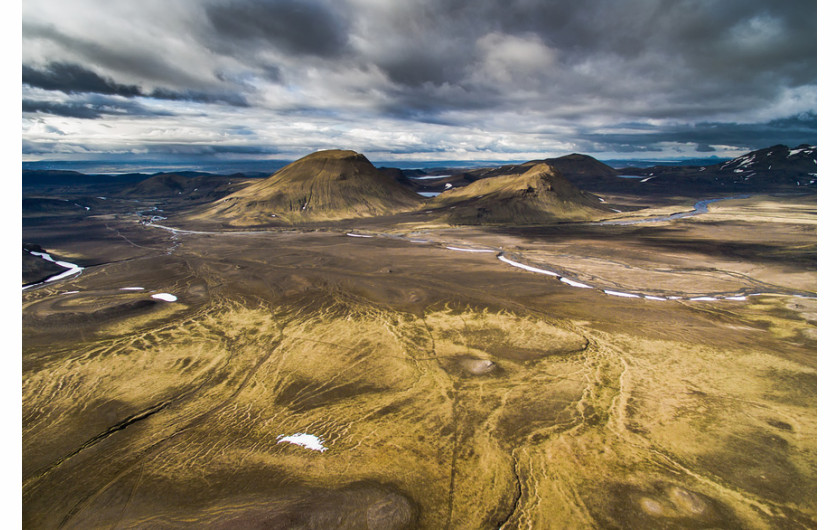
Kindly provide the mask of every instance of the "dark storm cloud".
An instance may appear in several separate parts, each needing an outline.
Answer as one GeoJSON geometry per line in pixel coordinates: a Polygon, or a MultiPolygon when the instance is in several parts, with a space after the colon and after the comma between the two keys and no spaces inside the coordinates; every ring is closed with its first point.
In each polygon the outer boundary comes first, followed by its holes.
{"type": "MultiPolygon", "coordinates": [[[[117,3],[75,0],[72,7],[49,0],[27,0],[24,6],[24,111],[28,113],[103,120],[115,115],[151,116],[144,104],[185,116],[177,129],[162,123],[162,135],[182,135],[191,150],[201,138],[221,144],[242,141],[223,131],[245,124],[255,132],[247,141],[265,146],[327,142],[402,152],[548,150],[558,145],[581,151],[657,151],[665,144],[691,144],[701,153],[726,145],[753,148],[767,144],[815,142],[816,82],[816,3],[775,0],[574,0],[420,0],[407,2],[376,0],[193,0],[117,3]],[[77,97],[89,94],[113,96],[114,102],[95,102],[77,97]],[[398,145],[394,131],[404,132],[398,145]]],[[[256,145],[245,148],[269,152],[275,148],[256,145]]]]}
{"type": "Polygon", "coordinates": [[[347,29],[345,23],[336,11],[317,1],[306,0],[257,0],[249,2],[232,1],[211,3],[206,8],[206,15],[215,33],[209,36],[213,46],[229,51],[239,43],[266,45],[289,53],[325,56],[336,56],[344,50],[347,40],[347,29]]]}
{"type": "Polygon", "coordinates": [[[22,100],[22,113],[40,113],[66,117],[86,119],[94,119],[102,117],[102,112],[88,105],[77,103],[58,103],[26,100],[22,100]]]}
{"type": "Polygon", "coordinates": [[[33,87],[49,90],[56,90],[66,93],[80,93],[87,92],[127,96],[137,96],[141,94],[139,87],[119,84],[112,79],[102,77],[95,73],[76,64],[52,62],[43,69],[37,69],[24,64],[22,68],[22,82],[33,87]]]}
{"type": "Polygon", "coordinates": [[[581,138],[598,145],[603,149],[624,152],[631,150],[643,150],[650,151],[661,150],[657,145],[665,143],[698,143],[697,152],[713,152],[712,144],[733,146],[748,150],[753,150],[777,144],[792,146],[804,143],[817,144],[817,118],[815,114],[809,113],[804,115],[752,124],[726,123],[699,123],[695,125],[679,125],[659,127],[654,130],[620,134],[605,133],[601,134],[581,133],[581,138]]]}
{"type": "MultiPolygon", "coordinates": [[[[511,91],[530,83],[536,105],[550,106],[553,101],[599,99],[604,110],[620,112],[628,103],[665,98],[668,105],[645,104],[642,112],[676,113],[686,118],[708,112],[706,104],[732,111],[742,93],[751,95],[750,105],[775,97],[780,88],[813,84],[816,78],[816,4],[781,1],[735,2],[680,0],[652,0],[623,2],[550,0],[490,0],[467,2],[454,0],[434,2],[432,8],[412,10],[388,9],[377,11],[368,25],[381,34],[370,39],[381,43],[384,50],[370,57],[400,88],[393,93],[393,102],[424,112],[461,104],[463,100],[482,101],[487,108],[521,105],[519,101],[506,102],[511,91]],[[551,71],[529,72],[531,78],[513,70],[510,81],[477,79],[472,75],[482,58],[481,39],[494,32],[503,36],[529,38],[543,44],[557,56],[551,71]],[[441,92],[441,85],[462,89],[441,92]]],[[[509,64],[488,65],[496,74],[516,63],[513,55],[509,64]]]]}
{"type": "Polygon", "coordinates": [[[172,116],[172,112],[150,109],[134,101],[93,95],[80,100],[70,100],[63,102],[42,101],[27,99],[22,100],[22,112],[27,113],[38,113],[85,119],[97,119],[106,115],[119,116],[152,117],[172,116]]]}
{"type": "MultiPolygon", "coordinates": [[[[22,65],[22,82],[31,87],[71,94],[90,93],[128,97],[138,97],[142,96],[158,99],[178,101],[189,101],[205,103],[221,103],[243,107],[248,105],[246,98],[241,93],[225,92],[214,93],[188,89],[182,90],[173,90],[165,88],[156,88],[145,94],[139,86],[119,84],[112,79],[103,77],[79,65],[70,63],[51,63],[42,68],[22,65]]],[[[83,108],[76,117],[99,117],[87,114],[83,108]]],[[[130,106],[123,106],[128,111],[130,106]]],[[[64,105],[69,108],[74,105],[64,105]]],[[[61,114],[71,116],[75,114],[61,114]]]]}
{"type": "Polygon", "coordinates": [[[230,92],[226,93],[220,93],[204,92],[193,90],[184,90],[176,91],[163,88],[156,88],[148,94],[148,97],[159,99],[178,101],[176,100],[204,103],[223,103],[234,106],[243,107],[249,106],[246,98],[241,94],[234,93],[230,92]]]}
{"type": "Polygon", "coordinates": [[[188,85],[196,83],[195,77],[190,74],[188,69],[171,64],[167,57],[149,52],[142,46],[128,38],[121,40],[99,41],[95,31],[83,38],[71,35],[51,25],[27,23],[24,19],[23,28],[23,39],[48,41],[74,55],[82,57],[86,63],[95,64],[104,69],[140,80],[161,81],[176,85],[188,85]]]}

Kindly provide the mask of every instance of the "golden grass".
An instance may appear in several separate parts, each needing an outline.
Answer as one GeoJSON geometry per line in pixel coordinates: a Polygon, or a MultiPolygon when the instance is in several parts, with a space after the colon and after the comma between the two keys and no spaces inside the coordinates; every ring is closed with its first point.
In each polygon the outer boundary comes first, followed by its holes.
{"type": "MultiPolygon", "coordinates": [[[[123,286],[136,272],[128,262],[82,276],[71,284],[83,292],[65,297],[58,286],[24,293],[23,448],[23,514],[25,527],[273,526],[342,527],[376,521],[384,527],[457,528],[755,528],[816,526],[816,302],[788,296],[756,297],[744,302],[692,303],[621,299],[562,285],[546,277],[505,266],[493,258],[385,241],[352,241],[329,234],[287,235],[272,248],[265,236],[186,240],[159,276],[158,289],[181,293],[178,303],[136,307],[127,303],[146,295],[89,289],[106,281],[123,286]],[[318,436],[328,449],[322,453],[275,440],[301,431],[318,436]]],[[[523,255],[549,262],[551,244],[533,245],[524,237],[464,231],[431,235],[462,243],[520,245],[523,255]]],[[[603,253],[560,262],[596,277],[610,272],[603,253]]],[[[639,256],[616,242],[613,257],[645,275],[639,256]]],[[[675,265],[670,273],[676,289],[692,285],[695,277],[675,265]]],[[[555,254],[567,254],[571,245],[563,241],[555,254]]]]}

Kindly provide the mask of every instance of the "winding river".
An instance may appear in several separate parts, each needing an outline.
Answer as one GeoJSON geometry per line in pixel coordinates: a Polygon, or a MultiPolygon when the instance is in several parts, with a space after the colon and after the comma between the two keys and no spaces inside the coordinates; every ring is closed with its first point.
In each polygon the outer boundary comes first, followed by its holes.
{"type": "Polygon", "coordinates": [[[589,224],[608,225],[633,225],[647,223],[662,222],[680,219],[704,214],[709,212],[708,206],[713,203],[727,200],[744,199],[751,197],[753,195],[739,195],[729,197],[703,200],[699,201],[694,204],[694,210],[687,212],[681,212],[665,216],[635,220],[629,220],[601,221],[589,224]]]}
{"type": "MultiPolygon", "coordinates": [[[[607,289],[600,289],[553,271],[539,268],[516,261],[507,256],[505,252],[497,248],[479,247],[465,248],[439,243],[446,250],[473,253],[494,253],[499,260],[511,266],[535,273],[552,276],[571,288],[592,289],[609,296],[641,299],[653,301],[678,301],[701,302],[734,301],[745,301],[749,296],[770,295],[782,295],[816,299],[816,295],[806,292],[791,290],[778,291],[766,290],[759,292],[746,292],[746,288],[737,292],[663,296],[661,293],[647,293],[638,291],[626,292],[607,289]]],[[[696,202],[692,211],[675,213],[667,216],[634,220],[601,221],[587,224],[608,225],[632,225],[676,220],[708,213],[710,204],[722,201],[748,198],[752,195],[738,195],[729,197],[701,200],[696,202]]],[[[399,239],[415,243],[432,243],[427,240],[391,234],[364,234],[348,231],[345,236],[355,238],[378,238],[399,239]]],[[[247,234],[256,232],[208,232],[177,229],[154,223],[148,223],[147,226],[168,230],[174,234],[247,234]]]]}
{"type": "Polygon", "coordinates": [[[56,261],[52,256],[45,252],[27,251],[32,255],[53,263],[68,270],[49,277],[41,282],[26,285],[22,287],[23,290],[42,285],[76,275],[81,274],[84,268],[72,263],[64,261],[56,261]]]}

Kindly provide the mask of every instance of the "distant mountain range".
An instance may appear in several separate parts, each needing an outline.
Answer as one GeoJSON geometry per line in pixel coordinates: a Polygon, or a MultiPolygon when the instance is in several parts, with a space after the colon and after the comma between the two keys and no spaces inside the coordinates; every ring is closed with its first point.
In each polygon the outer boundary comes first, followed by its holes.
{"type": "Polygon", "coordinates": [[[801,145],[791,149],[781,144],[748,153],[737,158],[709,166],[657,166],[645,168],[627,167],[620,170],[621,175],[639,177],[635,186],[631,183],[626,188],[642,189],[642,185],[658,193],[678,193],[685,189],[700,193],[721,191],[734,192],[775,192],[817,190],[817,146],[801,145]]]}
{"type": "Polygon", "coordinates": [[[242,226],[323,222],[417,211],[437,212],[440,220],[453,224],[529,224],[584,220],[602,217],[608,210],[594,194],[695,197],[739,193],[815,192],[817,184],[817,146],[801,145],[792,149],[779,144],[711,165],[634,167],[614,168],[588,155],[578,154],[493,167],[423,170],[376,167],[364,156],[353,151],[329,150],[313,153],[289,164],[269,176],[251,179],[241,174],[224,176],[198,172],[110,175],[87,175],[73,171],[23,170],[24,217],[43,216],[70,209],[80,215],[92,214],[98,203],[85,200],[104,193],[117,197],[166,201],[178,211],[189,210],[188,219],[242,226]]]}

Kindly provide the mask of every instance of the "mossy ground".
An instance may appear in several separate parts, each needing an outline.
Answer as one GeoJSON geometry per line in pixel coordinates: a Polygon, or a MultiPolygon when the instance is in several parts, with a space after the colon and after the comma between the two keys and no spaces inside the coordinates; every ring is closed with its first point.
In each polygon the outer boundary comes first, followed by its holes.
{"type": "MultiPolygon", "coordinates": [[[[796,223],[740,217],[734,204],[704,226],[699,218],[655,233],[627,227],[620,238],[611,227],[598,242],[597,228],[557,229],[550,233],[469,229],[429,232],[423,244],[392,238],[348,238],[338,231],[171,236],[169,232],[111,219],[108,226],[136,246],[120,248],[111,230],[78,236],[90,259],[112,253],[126,258],[88,269],[79,277],[23,294],[23,515],[26,528],[219,526],[490,528],[790,528],[816,527],[816,301],[788,296],[761,296],[742,301],[698,302],[625,299],[563,285],[555,279],[506,266],[492,255],[447,251],[439,242],[502,247],[537,262],[563,266],[583,278],[644,286],[651,278],[664,291],[730,290],[760,283],[794,291],[810,289],[811,218],[796,209],[796,223]],[[737,259],[722,259],[703,242],[730,221],[727,242],[742,249],[737,259]],[[318,435],[328,450],[319,452],[275,440],[298,431],[318,435]],[[773,239],[773,248],[751,246],[756,226],[787,237],[773,239]],[[145,304],[152,291],[176,293],[178,302],[145,304]],[[711,270],[698,286],[697,268],[711,270]],[[120,291],[137,284],[146,291],[120,291]]],[[[46,235],[49,225],[29,233],[46,235]]]]}

